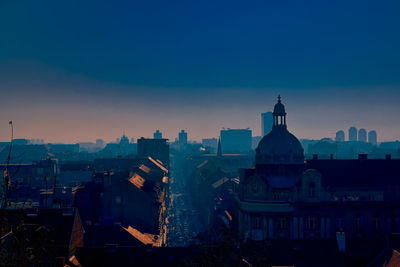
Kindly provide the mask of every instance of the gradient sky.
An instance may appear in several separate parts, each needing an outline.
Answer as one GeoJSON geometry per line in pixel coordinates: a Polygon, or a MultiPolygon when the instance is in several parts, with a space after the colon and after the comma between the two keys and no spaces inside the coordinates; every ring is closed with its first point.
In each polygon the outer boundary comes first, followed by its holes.
{"type": "Polygon", "coordinates": [[[150,137],[155,129],[160,129],[169,139],[174,139],[180,129],[187,129],[190,139],[198,140],[204,137],[216,137],[220,128],[251,128],[255,135],[260,135],[260,113],[271,110],[279,93],[287,109],[289,130],[300,138],[333,137],[336,131],[353,125],[368,129],[376,129],[380,140],[400,140],[400,1],[396,0],[274,1],[134,1],[25,1],[1,0],[0,6],[0,140],[6,141],[9,135],[8,120],[14,120],[16,138],[42,138],[50,142],[94,141],[97,137],[109,141],[121,136],[123,130],[130,137],[150,137]]]}

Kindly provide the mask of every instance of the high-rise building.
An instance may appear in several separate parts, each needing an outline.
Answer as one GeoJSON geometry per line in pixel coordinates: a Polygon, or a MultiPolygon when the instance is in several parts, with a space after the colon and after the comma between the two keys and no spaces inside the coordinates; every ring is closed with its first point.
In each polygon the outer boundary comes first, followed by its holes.
{"type": "Polygon", "coordinates": [[[182,129],[180,133],[179,131],[178,137],[179,137],[178,141],[180,148],[182,148],[187,145],[188,138],[187,134],[188,133],[183,130],[182,129]]]}
{"type": "Polygon", "coordinates": [[[221,130],[220,133],[221,142],[222,150],[224,154],[244,153],[248,153],[251,150],[252,146],[252,131],[249,129],[229,129],[225,130],[221,130]]]}
{"type": "Polygon", "coordinates": [[[358,141],[365,142],[367,142],[367,133],[365,129],[361,128],[360,130],[359,128],[358,137],[358,141]]]}
{"type": "Polygon", "coordinates": [[[156,139],[162,139],[162,134],[157,128],[156,132],[153,133],[153,138],[156,139]]]}
{"type": "Polygon", "coordinates": [[[123,135],[120,139],[119,144],[122,145],[128,145],[129,143],[129,139],[124,133],[123,135]]]}
{"type": "Polygon", "coordinates": [[[255,149],[258,145],[258,144],[262,138],[262,136],[253,136],[252,139],[252,149],[255,149]]]}
{"type": "Polygon", "coordinates": [[[102,148],[106,145],[104,145],[104,140],[100,139],[97,139],[96,142],[96,146],[102,148]]]}
{"type": "Polygon", "coordinates": [[[336,134],[335,141],[338,142],[344,142],[345,140],[345,134],[343,130],[340,130],[336,132],[336,134]]]}
{"type": "Polygon", "coordinates": [[[273,116],[272,112],[266,112],[261,114],[261,132],[262,136],[264,136],[270,132],[272,128],[273,122],[273,116]]]}
{"type": "Polygon", "coordinates": [[[377,134],[375,130],[372,130],[368,132],[368,142],[374,145],[377,145],[377,134]]]}
{"type": "Polygon", "coordinates": [[[358,140],[357,135],[357,128],[353,126],[349,128],[349,133],[348,138],[349,136],[349,141],[356,141],[358,140]]]}
{"type": "Polygon", "coordinates": [[[169,166],[169,144],[167,143],[167,139],[160,139],[156,138],[152,139],[144,138],[143,137],[137,140],[137,152],[139,157],[150,157],[156,160],[160,160],[165,166],[169,166]]]}

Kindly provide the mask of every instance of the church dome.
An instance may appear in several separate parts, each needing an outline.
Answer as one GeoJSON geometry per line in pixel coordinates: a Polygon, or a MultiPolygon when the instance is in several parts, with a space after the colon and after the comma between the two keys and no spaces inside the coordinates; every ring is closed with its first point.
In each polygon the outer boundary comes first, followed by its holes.
{"type": "Polygon", "coordinates": [[[273,128],[271,132],[263,137],[261,141],[260,141],[256,150],[256,156],[255,161],[256,165],[263,164],[304,164],[304,158],[303,149],[298,139],[285,128],[283,127],[277,127],[273,128]]]}
{"type": "Polygon", "coordinates": [[[286,129],[286,115],[284,106],[281,102],[280,97],[278,97],[278,102],[275,106],[274,111],[274,123],[271,132],[264,136],[259,143],[257,148],[255,161],[256,165],[275,164],[304,164],[304,151],[298,139],[286,129]]]}

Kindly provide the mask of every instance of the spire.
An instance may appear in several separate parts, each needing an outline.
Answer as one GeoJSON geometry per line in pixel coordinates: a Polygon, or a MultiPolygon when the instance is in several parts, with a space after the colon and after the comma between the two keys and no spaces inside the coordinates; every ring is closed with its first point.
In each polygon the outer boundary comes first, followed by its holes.
{"type": "Polygon", "coordinates": [[[281,97],[282,96],[278,95],[278,103],[281,103],[281,97]]]}
{"type": "Polygon", "coordinates": [[[222,157],[222,151],[220,138],[219,137],[218,142],[217,157],[222,157]]]}

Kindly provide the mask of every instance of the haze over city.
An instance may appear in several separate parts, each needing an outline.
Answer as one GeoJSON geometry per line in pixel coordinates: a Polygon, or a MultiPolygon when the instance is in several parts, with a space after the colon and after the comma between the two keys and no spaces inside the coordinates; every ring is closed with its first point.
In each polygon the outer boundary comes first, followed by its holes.
{"type": "Polygon", "coordinates": [[[333,138],[336,131],[354,126],[378,131],[380,141],[400,139],[400,69],[397,63],[400,59],[400,37],[397,33],[400,24],[398,1],[369,1],[336,1],[327,6],[317,1],[268,3],[256,1],[249,5],[234,1],[191,3],[179,1],[172,4],[155,1],[143,3],[123,3],[111,6],[101,1],[86,3],[23,2],[3,1],[0,5],[0,30],[3,40],[0,44],[0,89],[4,96],[0,100],[0,140],[5,141],[9,138],[8,120],[14,120],[15,138],[41,138],[48,142],[66,142],[93,141],[98,138],[113,141],[124,132],[131,137],[149,137],[159,128],[167,138],[174,139],[180,129],[186,129],[191,140],[217,136],[221,128],[250,128],[254,135],[260,135],[260,113],[270,110],[279,93],[288,105],[288,126],[300,138],[333,138]]]}
{"type": "Polygon", "coordinates": [[[399,267],[400,256],[400,0],[359,0],[203,1],[180,0],[114,1],[0,0],[0,266],[58,266],[71,267],[106,266],[259,267],[272,266],[321,267],[366,266],[399,267]]]}

